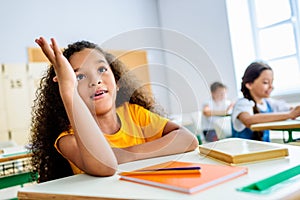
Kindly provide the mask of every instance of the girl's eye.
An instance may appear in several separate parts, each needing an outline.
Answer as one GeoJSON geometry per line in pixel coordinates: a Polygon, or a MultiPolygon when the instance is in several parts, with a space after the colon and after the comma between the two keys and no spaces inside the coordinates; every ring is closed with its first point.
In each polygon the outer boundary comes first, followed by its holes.
{"type": "Polygon", "coordinates": [[[101,67],[97,70],[101,73],[103,73],[107,71],[107,68],[105,67],[101,67]]]}
{"type": "Polygon", "coordinates": [[[77,81],[79,81],[85,78],[86,76],[82,74],[78,74],[76,77],[77,81]]]}

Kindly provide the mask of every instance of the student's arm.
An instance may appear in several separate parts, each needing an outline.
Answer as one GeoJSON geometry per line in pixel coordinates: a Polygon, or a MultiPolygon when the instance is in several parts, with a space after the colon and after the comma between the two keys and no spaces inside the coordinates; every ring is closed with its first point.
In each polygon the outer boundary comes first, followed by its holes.
{"type": "Polygon", "coordinates": [[[243,112],[238,115],[238,119],[247,127],[249,128],[252,124],[268,122],[278,121],[290,119],[294,119],[300,116],[300,106],[298,106],[294,108],[289,112],[271,113],[260,113],[252,115],[251,115],[247,112],[243,112]]]}
{"type": "Polygon", "coordinates": [[[120,149],[113,149],[117,158],[119,163],[129,162],[131,161],[149,158],[162,156],[180,153],[191,151],[198,147],[198,142],[194,135],[186,129],[174,123],[169,121],[166,125],[163,132],[163,137],[160,138],[153,141],[138,145],[126,148],[120,149]]]}
{"type": "Polygon", "coordinates": [[[207,105],[205,105],[202,112],[203,112],[203,115],[207,117],[214,116],[224,116],[228,114],[229,108],[228,109],[219,111],[213,110],[207,105]]]}
{"type": "Polygon", "coordinates": [[[226,110],[226,114],[229,114],[230,112],[230,110],[231,112],[233,108],[235,103],[233,102],[231,102],[229,106],[228,106],[226,110]]]}
{"type": "Polygon", "coordinates": [[[36,42],[42,49],[44,53],[53,65],[57,76],[57,80],[59,85],[60,93],[62,99],[69,119],[74,131],[74,136],[65,136],[58,141],[58,147],[63,155],[82,170],[91,175],[104,176],[113,175],[117,168],[117,160],[113,152],[89,110],[79,95],[77,89],[77,82],[75,74],[70,64],[63,55],[55,40],[53,38],[51,47],[44,38],[36,39],[36,42]]]}

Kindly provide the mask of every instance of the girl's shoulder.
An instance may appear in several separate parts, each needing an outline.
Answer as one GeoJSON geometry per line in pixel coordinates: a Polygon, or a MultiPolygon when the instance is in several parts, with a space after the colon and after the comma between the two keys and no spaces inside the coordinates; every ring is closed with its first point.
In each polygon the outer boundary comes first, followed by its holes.
{"type": "Polygon", "coordinates": [[[264,101],[268,102],[266,103],[275,104],[281,104],[286,102],[283,100],[271,98],[265,98],[264,101]]]}
{"type": "Polygon", "coordinates": [[[291,107],[286,101],[278,99],[270,98],[266,98],[265,100],[270,106],[273,110],[275,112],[280,112],[289,111],[291,107]]]}
{"type": "Polygon", "coordinates": [[[247,98],[240,98],[235,102],[235,106],[249,106],[253,107],[255,105],[254,101],[246,99],[247,98]]]}

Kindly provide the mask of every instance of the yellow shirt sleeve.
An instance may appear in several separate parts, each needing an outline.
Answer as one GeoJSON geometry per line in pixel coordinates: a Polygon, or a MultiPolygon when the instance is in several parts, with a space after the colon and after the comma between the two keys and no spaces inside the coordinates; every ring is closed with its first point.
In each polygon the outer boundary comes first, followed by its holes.
{"type": "MultiPolygon", "coordinates": [[[[59,139],[60,139],[65,136],[70,135],[74,135],[74,133],[73,129],[71,129],[68,131],[62,132],[58,137],[55,142],[54,145],[54,146],[59,153],[64,157],[62,153],[61,152],[58,147],[58,143],[59,139]]],[[[69,160],[67,159],[70,164],[71,167],[74,174],[80,174],[85,172],[81,170],[76,166],[76,165],[69,160]]]]}
{"type": "Polygon", "coordinates": [[[68,135],[73,135],[74,134],[73,129],[71,129],[68,131],[62,132],[57,138],[55,141],[54,146],[58,152],[62,155],[62,154],[58,147],[58,143],[59,139],[60,139],[65,136],[68,135]]]}

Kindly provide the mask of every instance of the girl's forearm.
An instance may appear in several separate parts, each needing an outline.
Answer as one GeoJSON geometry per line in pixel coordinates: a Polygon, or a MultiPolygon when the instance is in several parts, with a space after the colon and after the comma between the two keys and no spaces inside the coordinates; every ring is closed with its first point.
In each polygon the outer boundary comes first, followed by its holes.
{"type": "Polygon", "coordinates": [[[70,97],[71,94],[66,95],[64,102],[70,121],[72,127],[76,138],[82,162],[86,169],[91,168],[98,162],[102,165],[113,169],[117,169],[117,160],[111,148],[100,129],[97,123],[89,110],[79,95],[77,90],[75,89],[73,93],[72,97],[70,97]]]}
{"type": "Polygon", "coordinates": [[[119,163],[129,162],[131,161],[150,158],[180,153],[191,151],[198,147],[198,142],[194,135],[188,132],[182,128],[175,130],[164,136],[160,138],[150,142],[121,149],[114,149],[114,151],[119,163]]]}
{"type": "Polygon", "coordinates": [[[239,116],[239,119],[247,126],[245,127],[250,127],[252,124],[261,123],[277,121],[286,120],[290,118],[290,114],[288,112],[284,112],[282,113],[261,113],[248,116],[250,117],[242,118],[244,117],[240,118],[239,116]]]}

